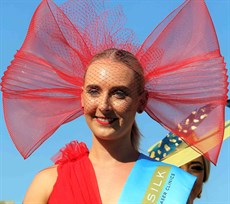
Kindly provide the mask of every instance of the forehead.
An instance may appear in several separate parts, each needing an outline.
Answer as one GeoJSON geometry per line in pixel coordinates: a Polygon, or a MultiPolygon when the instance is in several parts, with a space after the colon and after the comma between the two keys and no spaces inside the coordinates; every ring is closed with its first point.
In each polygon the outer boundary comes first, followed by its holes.
{"type": "Polygon", "coordinates": [[[201,162],[199,163],[204,164],[203,158],[201,156],[193,160],[191,161],[193,162],[201,162]]]}
{"type": "Polygon", "coordinates": [[[101,59],[103,60],[98,60],[92,63],[88,68],[85,77],[85,84],[97,84],[101,82],[112,83],[115,85],[127,85],[135,83],[135,75],[133,70],[128,67],[124,64],[119,62],[115,62],[108,59],[101,59]]]}
{"type": "Polygon", "coordinates": [[[202,157],[199,157],[189,162],[182,166],[188,166],[192,164],[199,163],[203,165],[204,165],[204,162],[202,157]]]}

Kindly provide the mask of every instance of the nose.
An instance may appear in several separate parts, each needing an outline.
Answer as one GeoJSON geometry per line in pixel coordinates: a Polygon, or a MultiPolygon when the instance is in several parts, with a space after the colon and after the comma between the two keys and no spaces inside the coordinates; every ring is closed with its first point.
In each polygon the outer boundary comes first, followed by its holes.
{"type": "Polygon", "coordinates": [[[110,98],[108,94],[104,94],[101,98],[100,96],[99,103],[99,107],[100,111],[105,112],[111,110],[111,107],[110,98]]]}

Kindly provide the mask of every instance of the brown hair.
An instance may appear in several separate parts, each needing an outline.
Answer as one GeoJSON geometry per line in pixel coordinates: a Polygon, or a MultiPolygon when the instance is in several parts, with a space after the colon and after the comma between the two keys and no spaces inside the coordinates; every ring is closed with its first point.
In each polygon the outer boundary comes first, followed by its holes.
{"type": "MultiPolygon", "coordinates": [[[[92,59],[90,63],[90,64],[100,59],[110,59],[115,62],[119,62],[124,64],[125,65],[129,68],[133,70],[135,74],[135,78],[136,78],[138,82],[137,91],[138,89],[138,94],[142,94],[144,90],[144,86],[145,82],[144,78],[143,71],[142,67],[137,58],[131,53],[122,49],[110,48],[111,49],[107,49],[100,53],[95,55],[92,59]]],[[[134,121],[131,131],[131,140],[133,147],[137,150],[138,150],[140,141],[141,134],[138,127],[136,123],[136,121],[134,121]]]]}
{"type": "Polygon", "coordinates": [[[122,63],[135,72],[135,78],[137,79],[138,83],[138,93],[140,94],[143,92],[144,88],[145,81],[142,67],[137,58],[131,53],[122,49],[110,48],[111,49],[107,49],[102,52],[95,55],[92,59],[90,63],[90,64],[100,59],[110,59],[115,62],[119,62],[122,63]]]}
{"type": "Polygon", "coordinates": [[[203,155],[202,157],[204,165],[204,175],[203,182],[206,182],[208,180],[210,173],[210,169],[211,167],[209,159],[208,161],[203,155]]]}

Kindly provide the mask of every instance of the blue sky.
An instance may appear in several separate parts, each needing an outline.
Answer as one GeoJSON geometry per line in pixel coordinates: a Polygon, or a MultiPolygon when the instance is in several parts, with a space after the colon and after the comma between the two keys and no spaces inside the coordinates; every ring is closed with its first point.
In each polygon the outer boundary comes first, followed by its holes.
{"type": "MultiPolygon", "coordinates": [[[[76,120],[63,126],[28,159],[24,160],[19,154],[12,143],[3,120],[2,105],[1,103],[0,112],[0,200],[12,200],[16,203],[21,203],[27,188],[35,174],[40,170],[53,164],[49,159],[65,144],[75,139],[86,142],[90,148],[91,134],[86,125],[83,116],[76,120]]],[[[40,0],[0,0],[0,76],[2,76],[4,71],[12,59],[15,53],[20,47],[24,39],[32,15],[40,0]]],[[[131,28],[136,32],[141,43],[155,27],[175,8],[183,2],[182,0],[144,0],[140,1],[136,0],[111,0],[115,4],[119,3],[123,5],[125,14],[127,15],[127,26],[131,28]]],[[[217,166],[212,166],[210,179],[204,186],[202,198],[196,201],[197,204],[223,204],[230,203],[230,140],[228,139],[223,145],[217,166]]],[[[222,54],[225,58],[227,65],[229,75],[230,59],[230,0],[207,0],[206,2],[211,14],[218,36],[222,54]]],[[[165,135],[167,131],[155,122],[154,122],[144,113],[136,117],[143,135],[141,146],[141,151],[145,153],[150,145],[157,141],[165,135]]],[[[229,109],[225,119],[230,119],[229,109]]],[[[56,0],[55,3],[60,3],[60,0],[56,0]]]]}

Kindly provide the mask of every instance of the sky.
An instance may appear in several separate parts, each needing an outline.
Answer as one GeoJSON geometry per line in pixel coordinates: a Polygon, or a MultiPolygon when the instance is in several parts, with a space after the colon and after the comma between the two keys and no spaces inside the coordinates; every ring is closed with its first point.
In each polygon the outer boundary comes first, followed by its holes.
{"type": "MultiPolygon", "coordinates": [[[[86,125],[84,118],[81,117],[69,123],[64,125],[55,132],[53,136],[49,139],[34,153],[26,160],[23,159],[14,146],[10,138],[3,119],[2,104],[0,104],[0,200],[12,200],[16,203],[21,203],[27,189],[35,174],[48,166],[52,165],[50,158],[63,146],[73,140],[84,141],[90,148],[91,144],[91,134],[86,125]]],[[[34,11],[40,2],[39,0],[0,0],[0,76],[2,76],[4,71],[9,64],[17,50],[19,49],[25,37],[30,20],[34,11]]],[[[127,26],[133,29],[136,33],[141,43],[148,35],[169,13],[183,2],[182,0],[144,0],[140,1],[136,0],[112,0],[111,4],[121,4],[127,17],[127,26]]],[[[229,139],[223,143],[217,166],[212,165],[210,179],[204,186],[201,199],[197,200],[195,204],[225,204],[230,203],[230,141],[229,139]]],[[[206,2],[212,17],[219,41],[222,55],[225,57],[229,75],[230,59],[230,0],[207,0],[206,2]]],[[[137,122],[143,135],[140,148],[143,153],[147,153],[149,146],[161,139],[167,134],[166,130],[147,116],[148,115],[144,113],[137,116],[137,122]]],[[[225,119],[230,119],[229,108],[225,119]]],[[[64,1],[56,0],[57,4],[64,1]]]]}

